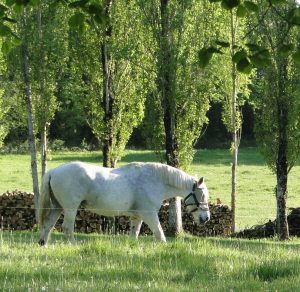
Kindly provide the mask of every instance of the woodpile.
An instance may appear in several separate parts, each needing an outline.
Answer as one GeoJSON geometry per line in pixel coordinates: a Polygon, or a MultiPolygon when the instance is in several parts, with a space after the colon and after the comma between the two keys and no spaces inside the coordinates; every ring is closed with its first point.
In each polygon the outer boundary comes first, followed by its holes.
{"type": "Polygon", "coordinates": [[[4,230],[22,230],[33,229],[35,222],[35,216],[33,200],[33,194],[25,192],[18,191],[8,192],[8,191],[0,196],[0,228],[4,230]]]}
{"type": "MultiPolygon", "coordinates": [[[[252,239],[263,238],[267,238],[274,237],[276,234],[276,220],[268,220],[266,223],[258,225],[253,226],[250,228],[242,230],[234,234],[232,234],[232,237],[245,238],[252,239]]],[[[288,224],[289,230],[289,235],[291,236],[295,236],[300,237],[300,208],[290,208],[290,212],[287,217],[288,224]]]]}
{"type": "MultiPolygon", "coordinates": [[[[36,228],[35,215],[33,201],[33,193],[17,191],[3,193],[0,197],[0,228],[3,230],[31,230],[36,228]]],[[[183,222],[184,231],[199,236],[213,236],[217,235],[226,236],[230,234],[231,218],[232,214],[228,206],[220,204],[214,205],[210,203],[211,220],[205,224],[197,225],[194,221],[192,215],[182,206],[183,222]]],[[[98,233],[128,233],[130,229],[130,225],[129,218],[125,216],[116,217],[116,218],[100,216],[85,210],[81,206],[77,213],[75,224],[75,228],[76,232],[87,233],[97,232],[98,233]]],[[[168,202],[164,202],[159,213],[160,221],[163,229],[166,233],[168,229],[168,211],[169,207],[168,202]]],[[[141,234],[152,234],[147,225],[143,224],[141,230],[141,234]]],[[[61,226],[63,219],[63,214],[54,228],[61,230],[61,226]]]]}

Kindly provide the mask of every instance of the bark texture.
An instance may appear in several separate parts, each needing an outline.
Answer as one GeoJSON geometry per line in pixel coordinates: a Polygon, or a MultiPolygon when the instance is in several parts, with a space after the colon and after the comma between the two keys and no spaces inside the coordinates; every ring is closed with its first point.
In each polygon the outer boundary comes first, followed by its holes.
{"type": "MultiPolygon", "coordinates": [[[[35,141],[34,126],[34,120],[32,111],[31,88],[29,69],[29,61],[28,44],[27,37],[25,31],[23,41],[21,46],[22,70],[23,77],[24,81],[25,91],[25,97],[27,110],[28,128],[28,138],[31,156],[31,170],[33,183],[34,201],[35,206],[37,206],[37,202],[39,197],[39,185],[38,181],[37,160],[36,145],[35,141]]],[[[26,9],[25,7],[22,17],[22,24],[23,28],[26,28],[27,22],[27,18],[26,9]]],[[[36,213],[37,216],[37,210],[36,213]]]]}
{"type": "MultiPolygon", "coordinates": [[[[161,0],[160,3],[161,28],[159,45],[160,57],[158,76],[158,85],[161,96],[161,100],[164,113],[165,146],[167,164],[174,167],[179,167],[178,150],[178,144],[176,136],[176,102],[174,96],[175,79],[174,54],[170,37],[171,34],[170,29],[170,22],[168,10],[169,0],[161,0]]],[[[169,224],[168,235],[174,235],[183,232],[181,206],[181,198],[174,198],[170,200],[169,224]]]]}
{"type": "Polygon", "coordinates": [[[278,86],[277,109],[279,131],[278,135],[279,139],[278,148],[278,152],[276,164],[276,171],[277,185],[276,189],[277,211],[277,230],[279,239],[284,240],[288,239],[289,233],[286,210],[287,196],[288,167],[288,160],[287,156],[288,142],[287,132],[288,122],[288,101],[285,95],[286,90],[287,74],[287,66],[286,62],[281,62],[278,66],[279,71],[278,78],[278,86]]]}
{"type": "Polygon", "coordinates": [[[112,58],[109,48],[109,41],[112,36],[112,32],[113,28],[110,21],[111,16],[110,11],[113,0],[105,0],[105,7],[104,5],[106,20],[107,18],[107,24],[104,31],[103,39],[101,45],[101,57],[103,76],[103,92],[102,103],[101,105],[104,111],[104,118],[105,132],[102,140],[103,166],[106,167],[115,167],[116,161],[111,157],[111,152],[113,145],[113,116],[114,96],[112,87],[112,83],[113,75],[111,66],[112,58]]]}
{"type": "MultiPolygon", "coordinates": [[[[232,70],[231,74],[232,82],[231,110],[231,123],[232,131],[231,129],[232,135],[232,163],[231,182],[232,186],[231,197],[232,221],[231,233],[234,233],[236,228],[235,229],[236,221],[236,173],[238,161],[238,152],[239,144],[238,137],[237,114],[237,72],[236,65],[232,60],[232,70]]],[[[231,10],[231,57],[235,56],[236,36],[236,32],[237,26],[234,21],[234,16],[231,10]]]]}

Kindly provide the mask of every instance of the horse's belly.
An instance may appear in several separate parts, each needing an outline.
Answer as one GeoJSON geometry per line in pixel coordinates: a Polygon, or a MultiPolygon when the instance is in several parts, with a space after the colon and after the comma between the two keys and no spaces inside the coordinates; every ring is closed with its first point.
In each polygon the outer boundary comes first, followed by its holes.
{"type": "Polygon", "coordinates": [[[132,192],[122,192],[117,191],[113,192],[107,192],[109,191],[104,192],[100,191],[102,192],[92,193],[88,196],[86,202],[86,209],[98,214],[107,216],[114,215],[127,215],[131,214],[133,210],[135,200],[132,192]]]}

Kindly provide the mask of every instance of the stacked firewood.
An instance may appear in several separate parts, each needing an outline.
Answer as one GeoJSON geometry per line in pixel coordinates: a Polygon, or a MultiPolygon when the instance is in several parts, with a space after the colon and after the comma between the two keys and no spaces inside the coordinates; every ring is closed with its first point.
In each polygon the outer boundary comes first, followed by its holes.
{"type": "MultiPolygon", "coordinates": [[[[19,191],[5,192],[0,198],[0,228],[3,230],[33,230],[36,226],[35,215],[33,201],[33,194],[19,191]]],[[[183,222],[183,226],[185,231],[195,235],[201,236],[230,235],[230,230],[232,213],[228,206],[219,204],[216,205],[210,204],[211,216],[211,220],[205,224],[194,224],[193,216],[182,206],[183,222]]],[[[101,216],[87,211],[81,206],[77,213],[75,224],[75,232],[90,233],[94,232],[103,233],[128,233],[130,229],[130,225],[129,218],[125,216],[115,217],[116,218],[101,216]]],[[[168,211],[169,207],[168,202],[164,202],[160,210],[159,215],[161,224],[164,231],[168,231],[168,211]]],[[[143,224],[141,230],[141,234],[152,234],[147,225],[143,224]]],[[[63,214],[54,228],[61,230],[61,226],[63,221],[63,214]]]]}
{"type": "Polygon", "coordinates": [[[6,230],[22,230],[33,229],[35,222],[35,216],[33,200],[33,193],[22,192],[15,190],[17,191],[3,193],[0,197],[0,228],[6,230]]]}

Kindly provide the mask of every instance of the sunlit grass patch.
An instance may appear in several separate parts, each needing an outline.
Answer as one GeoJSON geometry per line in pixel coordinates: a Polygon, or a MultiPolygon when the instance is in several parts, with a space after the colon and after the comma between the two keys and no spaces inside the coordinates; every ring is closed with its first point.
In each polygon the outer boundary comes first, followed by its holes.
{"type": "Polygon", "coordinates": [[[152,236],[142,237],[136,241],[127,236],[119,235],[87,235],[77,234],[77,245],[71,245],[65,242],[61,234],[55,233],[48,248],[42,248],[37,245],[38,234],[34,232],[8,232],[0,231],[0,288],[4,291],[115,291],[215,291],[263,291],[289,291],[300,284],[300,241],[295,239],[287,243],[283,243],[272,240],[245,240],[214,238],[199,238],[188,235],[177,238],[168,238],[168,244],[163,244],[156,241],[152,236]]]}

